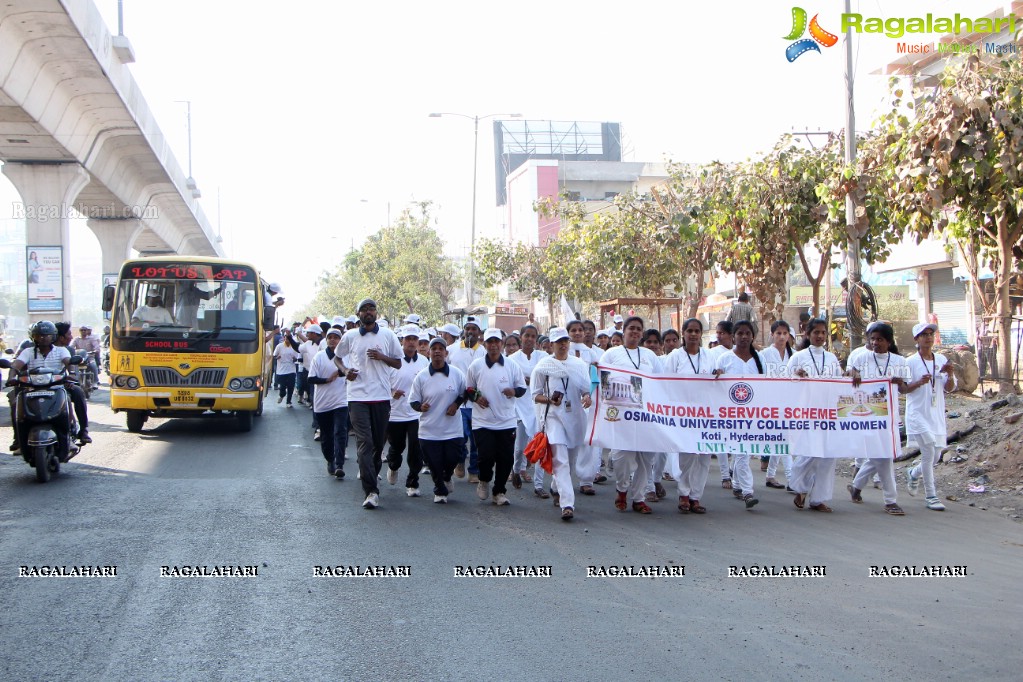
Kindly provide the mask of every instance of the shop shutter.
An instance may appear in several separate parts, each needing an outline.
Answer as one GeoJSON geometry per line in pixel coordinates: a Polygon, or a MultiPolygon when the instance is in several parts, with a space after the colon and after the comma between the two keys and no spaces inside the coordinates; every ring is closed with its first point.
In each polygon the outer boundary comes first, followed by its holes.
{"type": "Polygon", "coordinates": [[[965,282],[954,280],[951,268],[929,270],[929,277],[931,312],[937,316],[941,345],[969,344],[969,313],[967,301],[967,287],[965,282]]]}

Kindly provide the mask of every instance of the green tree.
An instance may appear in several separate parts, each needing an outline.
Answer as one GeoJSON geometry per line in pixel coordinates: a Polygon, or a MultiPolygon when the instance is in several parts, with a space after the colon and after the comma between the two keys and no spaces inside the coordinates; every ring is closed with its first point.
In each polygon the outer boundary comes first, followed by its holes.
{"type": "Polygon", "coordinates": [[[443,254],[444,243],[430,222],[430,202],[421,202],[416,213],[407,208],[390,226],[383,228],[368,238],[362,248],[348,253],[335,271],[321,274],[316,298],[304,312],[311,316],[323,311],[353,311],[359,299],[370,297],[376,301],[380,313],[395,322],[414,311],[426,320],[440,321],[460,281],[457,265],[443,254]]]}
{"type": "Polygon", "coordinates": [[[548,262],[550,255],[548,249],[523,243],[509,244],[485,238],[477,241],[473,254],[476,270],[476,278],[484,286],[495,286],[502,283],[507,283],[521,294],[530,298],[543,301],[552,320],[554,319],[554,302],[564,291],[556,273],[552,276],[550,272],[555,271],[555,267],[548,262]]]}
{"type": "Polygon", "coordinates": [[[947,71],[929,97],[916,92],[913,99],[903,102],[903,91],[894,91],[894,108],[881,120],[881,142],[870,160],[881,177],[896,220],[920,240],[933,234],[959,244],[967,255],[973,281],[982,297],[985,313],[997,321],[1002,392],[1011,391],[1011,308],[1009,288],[1014,268],[1019,268],[1013,250],[1020,247],[1023,236],[1023,62],[1015,58],[996,61],[973,55],[947,71]],[[979,264],[987,264],[994,274],[994,291],[988,296],[978,278],[979,264]],[[911,121],[902,106],[919,109],[911,121]]]}

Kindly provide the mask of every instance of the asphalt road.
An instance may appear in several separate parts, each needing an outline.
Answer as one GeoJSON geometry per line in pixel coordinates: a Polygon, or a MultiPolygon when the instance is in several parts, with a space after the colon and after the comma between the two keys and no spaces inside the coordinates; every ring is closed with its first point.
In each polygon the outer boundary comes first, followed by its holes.
{"type": "MultiPolygon", "coordinates": [[[[429,494],[415,500],[382,482],[382,507],[363,511],[359,481],[331,479],[308,429],[309,410],[271,405],[250,434],[236,433],[233,421],[150,421],[141,435],[126,432],[123,415],[111,414],[101,390],[91,406],[94,441],[51,482],[39,485],[23,460],[3,454],[0,470],[0,680],[292,679],[811,679],[1019,679],[1022,660],[1017,632],[1023,620],[1023,532],[1017,523],[954,503],[945,514],[926,511],[920,498],[899,498],[909,515],[898,519],[881,513],[880,491],[867,490],[863,506],[837,494],[832,515],[796,511],[786,493],[760,488],[761,504],[751,513],[719,487],[707,487],[705,516],[681,516],[667,500],[649,516],[614,511],[610,486],[598,486],[598,496],[577,498],[577,519],[564,524],[551,503],[512,489],[510,508],[477,501],[473,486],[457,481],[451,505],[434,505],[429,494]],[[826,577],[728,578],[729,565],[825,565],[826,577]],[[868,578],[870,565],[966,565],[966,577],[868,578]],[[20,566],[116,565],[116,578],[19,577],[20,566]],[[454,577],[456,565],[551,566],[551,578],[454,577]],[[224,565],[258,566],[256,577],[160,577],[161,566],[224,565]],[[586,577],[587,566],[684,566],[684,576],[658,578],[586,577]],[[410,566],[409,577],[313,577],[316,565],[410,566]]],[[[10,442],[5,399],[0,402],[0,439],[10,442]]]]}

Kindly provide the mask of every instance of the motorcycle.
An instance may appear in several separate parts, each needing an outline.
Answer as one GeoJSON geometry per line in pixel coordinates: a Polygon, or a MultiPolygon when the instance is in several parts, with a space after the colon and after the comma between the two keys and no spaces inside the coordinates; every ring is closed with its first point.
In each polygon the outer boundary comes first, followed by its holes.
{"type": "Polygon", "coordinates": [[[77,381],[85,393],[86,399],[90,398],[92,393],[96,388],[98,384],[98,378],[89,363],[90,358],[88,351],[83,349],[75,351],[74,356],[81,358],[81,363],[77,368],[77,381]]]}
{"type": "MultiPolygon", "coordinates": [[[[70,380],[66,372],[54,373],[44,367],[31,370],[24,369],[5,385],[16,387],[15,412],[12,418],[17,424],[17,434],[21,454],[26,463],[35,468],[36,480],[44,483],[59,472],[60,464],[68,461],[80,452],[80,446],[73,441],[78,427],[64,383],[70,380]]],[[[0,359],[0,369],[9,369],[12,363],[6,359],[0,359]]],[[[82,360],[76,356],[71,359],[71,365],[80,365],[82,360]]]]}

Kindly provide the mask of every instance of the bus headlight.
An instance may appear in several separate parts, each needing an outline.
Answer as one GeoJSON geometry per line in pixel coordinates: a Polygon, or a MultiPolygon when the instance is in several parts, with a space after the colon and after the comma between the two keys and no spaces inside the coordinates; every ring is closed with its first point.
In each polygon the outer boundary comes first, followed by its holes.
{"type": "Polygon", "coordinates": [[[257,385],[257,377],[237,377],[230,380],[228,384],[228,389],[232,391],[250,391],[255,389],[257,385]]]}
{"type": "Polygon", "coordinates": [[[127,387],[133,390],[138,388],[140,384],[137,378],[133,377],[128,377],[127,382],[127,387]]]}
{"type": "Polygon", "coordinates": [[[124,375],[113,375],[112,380],[113,386],[120,388],[127,388],[133,390],[139,388],[140,384],[139,380],[136,377],[124,375]]]}

